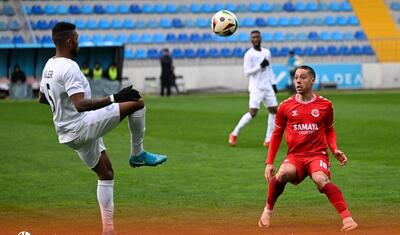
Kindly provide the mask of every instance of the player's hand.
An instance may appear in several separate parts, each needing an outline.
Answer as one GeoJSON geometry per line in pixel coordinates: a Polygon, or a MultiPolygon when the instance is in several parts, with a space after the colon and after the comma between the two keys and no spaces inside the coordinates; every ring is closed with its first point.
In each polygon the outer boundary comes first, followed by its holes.
{"type": "Polygon", "coordinates": [[[279,93],[278,92],[278,90],[276,84],[273,84],[272,87],[275,94],[279,93]]]}
{"type": "Polygon", "coordinates": [[[132,85],[122,89],[117,93],[113,95],[114,97],[115,102],[118,103],[130,101],[137,101],[142,98],[141,97],[138,91],[134,89],[132,89],[132,85]]]}
{"type": "Polygon", "coordinates": [[[263,69],[268,66],[270,65],[268,64],[270,64],[268,60],[264,58],[264,60],[260,63],[260,67],[263,69]]]}
{"type": "Polygon", "coordinates": [[[334,154],[335,158],[339,161],[341,166],[345,166],[347,164],[348,160],[348,159],[344,152],[338,149],[337,148],[334,152],[334,154]]]}
{"type": "Polygon", "coordinates": [[[272,164],[267,164],[265,170],[265,178],[268,183],[272,180],[272,178],[274,175],[274,165],[272,164]]]}

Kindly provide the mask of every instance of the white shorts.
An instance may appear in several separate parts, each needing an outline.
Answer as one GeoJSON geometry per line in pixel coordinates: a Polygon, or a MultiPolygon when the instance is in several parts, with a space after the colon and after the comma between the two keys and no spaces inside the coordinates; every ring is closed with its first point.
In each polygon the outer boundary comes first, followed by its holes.
{"type": "Polygon", "coordinates": [[[250,92],[249,103],[249,108],[255,109],[259,109],[261,101],[262,102],[263,102],[265,107],[267,108],[270,107],[278,106],[278,104],[275,92],[271,89],[259,90],[258,89],[250,92]]]}
{"type": "Polygon", "coordinates": [[[119,106],[116,102],[103,108],[96,110],[87,112],[86,116],[81,124],[78,138],[72,141],[64,144],[76,151],[83,162],[92,169],[96,166],[99,160],[102,151],[106,150],[103,141],[102,137],[107,133],[113,129],[118,125],[120,121],[120,117],[119,106]]]}

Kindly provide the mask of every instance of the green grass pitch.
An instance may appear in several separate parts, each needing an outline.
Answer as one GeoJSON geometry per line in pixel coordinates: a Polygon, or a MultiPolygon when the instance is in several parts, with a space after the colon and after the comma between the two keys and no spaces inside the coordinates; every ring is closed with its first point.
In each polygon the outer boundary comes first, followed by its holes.
{"type": "MultiPolygon", "coordinates": [[[[126,119],[114,130],[105,136],[105,144],[112,161],[115,173],[115,196],[116,220],[136,215],[149,222],[156,221],[163,216],[162,224],[183,218],[206,218],[210,224],[224,224],[228,215],[232,222],[255,227],[265,201],[266,184],[263,176],[266,151],[262,146],[266,128],[266,109],[262,109],[254,120],[243,129],[238,139],[238,147],[230,148],[227,142],[228,135],[241,116],[248,108],[248,94],[212,94],[162,98],[150,96],[144,97],[147,107],[145,149],[153,152],[166,154],[169,158],[165,164],[154,168],[130,168],[128,164],[129,146],[129,132],[126,119]]],[[[59,219],[72,214],[99,216],[96,194],[96,175],[84,165],[73,151],[62,145],[58,144],[49,107],[32,101],[16,101],[2,100],[0,106],[0,218],[18,216],[52,216],[59,219]]],[[[400,101],[400,91],[363,91],[359,92],[321,92],[320,94],[333,101],[335,114],[334,120],[340,148],[349,156],[349,164],[341,169],[335,159],[331,156],[333,182],[341,188],[355,218],[384,217],[399,218],[400,204],[400,101]]],[[[298,186],[288,185],[276,206],[277,217],[286,217],[293,221],[318,218],[323,224],[341,220],[324,196],[319,193],[309,179],[298,186]]],[[[286,144],[283,140],[275,165],[277,169],[286,152],[286,144]]],[[[279,95],[280,102],[288,96],[283,93],[279,95]]]]}

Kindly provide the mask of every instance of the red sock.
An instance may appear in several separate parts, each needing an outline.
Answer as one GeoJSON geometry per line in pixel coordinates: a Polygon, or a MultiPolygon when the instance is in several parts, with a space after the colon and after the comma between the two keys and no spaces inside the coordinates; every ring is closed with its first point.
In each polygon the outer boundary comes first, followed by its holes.
{"type": "Polygon", "coordinates": [[[346,218],[351,216],[341,191],[340,190],[337,186],[332,183],[327,183],[320,191],[320,192],[326,194],[326,195],[331,203],[336,209],[339,214],[340,214],[342,219],[346,218]]]}
{"type": "Polygon", "coordinates": [[[284,190],[286,183],[282,183],[277,180],[275,176],[274,176],[269,184],[268,194],[267,201],[267,205],[266,205],[269,210],[272,210],[277,199],[282,193],[284,190]]]}

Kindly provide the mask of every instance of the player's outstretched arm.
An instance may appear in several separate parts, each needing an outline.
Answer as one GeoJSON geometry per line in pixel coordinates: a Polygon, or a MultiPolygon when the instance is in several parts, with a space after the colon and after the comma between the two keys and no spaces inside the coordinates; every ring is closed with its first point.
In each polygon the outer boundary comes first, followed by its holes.
{"type": "Polygon", "coordinates": [[[132,85],[128,87],[122,89],[122,90],[115,94],[108,97],[97,98],[93,99],[88,99],[84,98],[84,93],[82,92],[71,95],[70,98],[72,101],[78,112],[83,112],[92,110],[96,110],[102,108],[115,102],[118,103],[133,101],[137,101],[141,99],[141,97],[138,91],[134,89],[132,89],[132,85]]]}
{"type": "Polygon", "coordinates": [[[49,103],[45,96],[42,92],[39,91],[39,98],[38,102],[40,103],[49,105],[49,103]]]}

